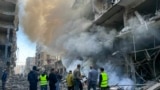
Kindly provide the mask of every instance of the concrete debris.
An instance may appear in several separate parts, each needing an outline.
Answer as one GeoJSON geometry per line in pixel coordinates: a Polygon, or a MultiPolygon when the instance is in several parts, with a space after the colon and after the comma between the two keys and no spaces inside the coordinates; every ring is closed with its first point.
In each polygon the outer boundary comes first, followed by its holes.
{"type": "Polygon", "coordinates": [[[29,85],[26,77],[25,77],[18,75],[12,75],[14,76],[10,76],[7,81],[6,85],[6,89],[9,90],[28,90],[29,85]]]}
{"type": "MultiPolygon", "coordinates": [[[[29,90],[29,84],[27,80],[27,76],[15,75],[11,76],[10,76],[7,81],[6,86],[6,90],[29,90]]],[[[67,90],[67,86],[65,81],[63,82],[61,82],[60,85],[60,90],[67,90]]],[[[84,84],[84,89],[82,90],[87,90],[87,86],[88,85],[84,84]]],[[[40,90],[40,85],[36,86],[38,87],[38,90],[40,90]]],[[[0,84],[1,86],[1,81],[0,84]]],[[[1,90],[1,87],[0,89],[1,90]]]]}
{"type": "Polygon", "coordinates": [[[159,90],[160,88],[160,83],[157,83],[155,84],[146,90],[159,90]]]}

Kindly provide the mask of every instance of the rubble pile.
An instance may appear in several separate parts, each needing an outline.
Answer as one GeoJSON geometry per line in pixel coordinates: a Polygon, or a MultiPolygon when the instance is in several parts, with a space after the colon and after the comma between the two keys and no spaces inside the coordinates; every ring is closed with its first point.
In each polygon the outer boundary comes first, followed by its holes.
{"type": "MultiPolygon", "coordinates": [[[[27,76],[17,75],[12,75],[11,77],[10,75],[6,83],[6,90],[29,90],[29,84],[27,80],[27,76]]],[[[62,83],[60,83],[60,90],[67,90],[67,88],[66,84],[62,83]]],[[[38,90],[40,90],[40,85],[38,85],[38,90]]],[[[1,81],[0,84],[1,86],[1,81]]],[[[1,90],[1,87],[0,89],[1,90]]]]}
{"type": "Polygon", "coordinates": [[[13,75],[9,77],[6,84],[6,90],[28,90],[29,85],[26,77],[24,77],[20,75],[13,75]]]}

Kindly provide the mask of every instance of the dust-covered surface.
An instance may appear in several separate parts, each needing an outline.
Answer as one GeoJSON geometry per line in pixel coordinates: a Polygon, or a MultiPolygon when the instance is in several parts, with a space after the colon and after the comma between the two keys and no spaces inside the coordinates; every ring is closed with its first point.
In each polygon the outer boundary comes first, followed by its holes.
{"type": "Polygon", "coordinates": [[[24,77],[20,75],[12,75],[11,77],[10,75],[6,83],[6,89],[9,90],[28,90],[29,86],[27,79],[27,77],[24,77]]]}

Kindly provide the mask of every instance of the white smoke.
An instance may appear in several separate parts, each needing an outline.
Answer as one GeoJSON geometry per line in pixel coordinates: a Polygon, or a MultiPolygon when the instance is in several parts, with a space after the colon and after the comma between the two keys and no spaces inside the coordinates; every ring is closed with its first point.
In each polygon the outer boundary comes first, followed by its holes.
{"type": "Polygon", "coordinates": [[[62,62],[65,67],[67,67],[67,72],[71,71],[69,70],[74,71],[75,70],[77,65],[80,64],[82,64],[82,61],[78,60],[74,60],[70,61],[72,60],[63,59],[63,62],[62,62]]]}
{"type": "MultiPolygon", "coordinates": [[[[117,60],[117,61],[113,59],[114,60],[107,59],[107,51],[108,52],[113,49],[113,43],[115,38],[117,34],[116,30],[112,29],[110,29],[98,26],[91,26],[93,27],[88,30],[90,31],[85,31],[77,33],[73,33],[71,32],[69,36],[68,34],[65,38],[63,43],[65,51],[66,51],[67,55],[62,61],[65,66],[67,67],[67,71],[72,70],[72,71],[76,68],[76,64],[81,64],[82,68],[82,73],[87,76],[88,76],[89,68],[89,66],[94,65],[98,67],[104,67],[109,76],[109,85],[133,85],[134,83],[130,78],[125,75],[125,73],[121,73],[123,68],[124,67],[117,66],[115,65],[121,61],[119,60],[117,60]],[[83,59],[78,60],[77,61],[76,57],[80,57],[83,59]],[[111,61],[115,63],[116,64],[110,64],[109,61],[111,61]],[[106,53],[103,53],[104,50],[106,53]],[[126,79],[126,83],[125,81],[126,79]]],[[[124,88],[128,88],[128,90],[131,90],[132,86],[121,86],[124,88]]]]}
{"type": "Polygon", "coordinates": [[[65,45],[66,50],[72,52],[74,52],[80,55],[80,56],[91,55],[99,53],[102,49],[102,47],[100,43],[97,43],[96,38],[96,36],[91,36],[87,34],[89,33],[82,33],[78,36],[74,36],[67,41],[65,45]]]}
{"type": "Polygon", "coordinates": [[[103,52],[103,48],[108,48],[108,49],[112,48],[113,44],[113,41],[116,34],[117,34],[115,30],[107,31],[106,30],[104,27],[96,26],[94,26],[95,27],[91,28],[91,31],[89,32],[85,31],[77,33],[76,31],[76,33],[70,32],[70,34],[65,37],[65,36],[62,38],[61,39],[65,41],[63,41],[64,49],[70,53],[72,53],[76,54],[80,56],[86,56],[95,55],[101,52],[102,50],[103,52]]]}
{"type": "MultiPolygon", "coordinates": [[[[88,30],[90,31],[85,31],[69,36],[68,37],[66,42],[64,42],[64,49],[69,53],[69,57],[78,56],[79,56],[83,58],[81,65],[82,63],[84,74],[86,75],[89,70],[88,66],[91,65],[96,65],[100,67],[104,67],[109,76],[109,84],[112,85],[124,85],[120,87],[122,87],[126,90],[131,90],[133,89],[134,81],[131,80],[129,76],[126,75],[122,70],[126,68],[122,66],[118,66],[116,65],[125,60],[121,60],[117,57],[116,57],[113,59],[108,59],[106,56],[105,59],[102,57],[106,55],[101,52],[105,51],[106,52],[113,51],[113,45],[114,41],[117,36],[117,32],[113,29],[108,29],[103,27],[97,26],[91,26],[93,27],[88,30]],[[94,60],[90,60],[86,58],[91,56],[93,59],[94,60]],[[83,64],[87,63],[87,66],[83,64]],[[112,64],[108,62],[113,62],[112,64]],[[96,58],[94,57],[95,55],[96,57],[96,58]]],[[[126,32],[130,31],[129,32],[131,33],[126,33],[120,36],[120,38],[122,38],[125,40],[129,40],[122,42],[124,46],[120,46],[120,47],[117,45],[118,50],[127,50],[130,52],[134,50],[129,48],[133,47],[133,36],[135,36],[135,38],[136,44],[141,46],[141,42],[142,44],[143,40],[147,40],[153,36],[153,34],[155,31],[151,33],[151,30],[153,30],[150,25],[149,22],[146,22],[146,24],[140,24],[139,20],[136,18],[134,17],[128,20],[129,26],[124,28],[123,30],[126,32]],[[124,49],[121,48],[126,48],[124,49]]],[[[77,62],[76,60],[71,58],[71,60],[69,61],[73,61],[77,62]]],[[[122,51],[121,54],[123,54],[122,51]]],[[[73,65],[71,64],[70,64],[68,65],[73,65]]],[[[143,45],[141,48],[142,49],[143,45]]]]}
{"type": "Polygon", "coordinates": [[[122,78],[121,79],[120,77],[119,82],[120,80],[119,85],[123,85],[121,86],[119,87],[121,87],[125,90],[133,90],[134,85],[133,87],[134,83],[135,84],[130,78],[126,77],[122,78]]]}

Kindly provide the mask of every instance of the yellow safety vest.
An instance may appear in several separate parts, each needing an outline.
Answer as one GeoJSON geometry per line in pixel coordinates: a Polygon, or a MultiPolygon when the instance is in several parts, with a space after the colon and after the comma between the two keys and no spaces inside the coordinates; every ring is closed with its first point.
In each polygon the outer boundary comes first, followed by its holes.
{"type": "Polygon", "coordinates": [[[103,72],[102,71],[101,76],[102,76],[101,87],[107,87],[108,85],[108,77],[107,73],[103,72]]]}
{"type": "Polygon", "coordinates": [[[46,80],[47,75],[42,76],[41,74],[40,76],[40,85],[47,85],[47,78],[46,80]]]}

